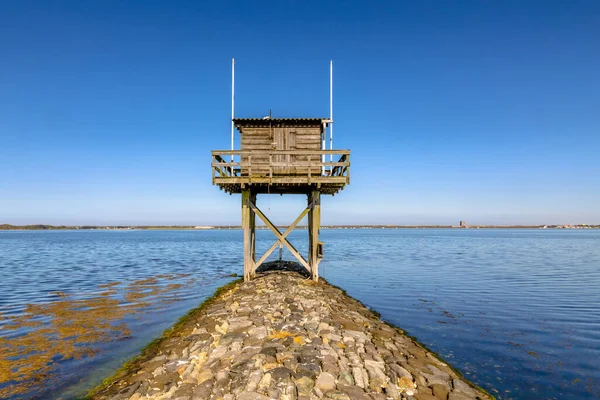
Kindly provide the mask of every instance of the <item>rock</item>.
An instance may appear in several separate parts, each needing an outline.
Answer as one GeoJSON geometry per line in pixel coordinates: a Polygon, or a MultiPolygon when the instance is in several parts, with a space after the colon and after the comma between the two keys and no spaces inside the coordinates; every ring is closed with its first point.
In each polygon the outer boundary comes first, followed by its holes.
{"type": "Polygon", "coordinates": [[[248,331],[248,335],[256,338],[261,340],[267,337],[267,328],[264,326],[259,326],[257,327],[251,327],[248,331]]]}
{"type": "Polygon", "coordinates": [[[353,400],[370,400],[369,396],[359,387],[357,386],[353,386],[339,385],[339,389],[353,400]]]}
{"type": "Polygon", "coordinates": [[[389,364],[390,369],[392,369],[398,376],[398,378],[405,377],[411,380],[412,382],[413,378],[409,371],[402,367],[397,364],[393,363],[394,364],[389,364]]]}
{"type": "Polygon", "coordinates": [[[229,326],[229,330],[232,332],[238,332],[246,329],[253,325],[252,321],[250,321],[247,317],[243,316],[245,317],[237,317],[229,318],[228,320],[229,326]]]}
{"type": "Polygon", "coordinates": [[[237,314],[241,316],[245,316],[250,314],[252,311],[253,310],[249,307],[245,306],[246,307],[241,307],[237,310],[237,314]]]}
{"type": "Polygon", "coordinates": [[[325,336],[328,340],[329,341],[337,342],[341,342],[342,340],[342,336],[335,334],[330,333],[325,336]]]}
{"type": "Polygon", "coordinates": [[[382,360],[381,362],[372,360],[365,360],[364,363],[366,368],[370,368],[382,370],[382,371],[385,370],[385,364],[382,360]]]}
{"type": "Polygon", "coordinates": [[[263,376],[263,372],[259,369],[255,370],[250,373],[247,381],[246,390],[248,392],[254,392],[257,390],[259,383],[261,380],[263,376]]]}
{"type": "Polygon", "coordinates": [[[439,400],[436,396],[429,394],[425,394],[417,393],[414,397],[418,400],[439,400]]]}
{"type": "Polygon", "coordinates": [[[263,391],[270,386],[272,375],[269,373],[265,373],[261,379],[258,385],[258,389],[261,391],[263,391]]]}
{"type": "Polygon", "coordinates": [[[299,395],[310,395],[311,390],[312,390],[315,385],[315,381],[306,376],[302,376],[302,377],[296,380],[296,385],[298,392],[299,395]]]}
{"type": "Polygon", "coordinates": [[[213,359],[219,359],[223,357],[227,352],[228,350],[226,346],[221,346],[221,345],[212,349],[208,355],[208,358],[213,359]]]}
{"type": "Polygon", "coordinates": [[[462,392],[463,393],[467,395],[472,397],[476,397],[478,395],[477,394],[473,388],[471,387],[466,383],[461,380],[457,379],[454,379],[453,382],[454,391],[462,392]]]}
{"type": "Polygon", "coordinates": [[[364,388],[367,389],[369,386],[369,377],[367,372],[365,369],[361,369],[361,371],[363,379],[364,388]]]}
{"type": "Polygon", "coordinates": [[[268,372],[271,376],[272,379],[276,381],[282,381],[288,379],[289,379],[295,374],[290,369],[283,367],[279,367],[269,370],[268,372]]]}
{"type": "Polygon", "coordinates": [[[205,369],[200,372],[199,372],[197,376],[196,375],[197,384],[200,384],[207,380],[211,379],[213,378],[213,374],[211,370],[209,369],[205,369]]]}
{"type": "Polygon", "coordinates": [[[236,397],[237,400],[269,400],[269,397],[260,394],[255,392],[243,392],[236,397]]]}
{"type": "Polygon", "coordinates": [[[405,391],[414,388],[414,384],[411,379],[408,378],[404,376],[400,378],[399,378],[397,382],[397,385],[400,391],[405,391]]]}
{"type": "Polygon", "coordinates": [[[124,374],[114,383],[99,391],[96,400],[150,399],[197,400],[203,399],[242,400],[265,399],[300,400],[332,399],[343,400],[401,400],[461,400],[478,398],[489,400],[488,396],[459,379],[446,365],[400,331],[383,323],[377,316],[339,290],[326,284],[303,280],[294,272],[263,272],[259,279],[237,284],[212,300],[210,304],[188,318],[172,336],[162,341],[152,357],[136,363],[130,375],[124,374]]]}
{"type": "Polygon", "coordinates": [[[438,384],[434,384],[431,386],[433,393],[433,395],[438,399],[446,400],[447,399],[450,392],[450,391],[447,386],[438,384]]]}
{"type": "Polygon", "coordinates": [[[317,329],[319,333],[322,331],[331,329],[330,328],[330,327],[327,323],[323,322],[320,322],[317,329]]]}
{"type": "Polygon", "coordinates": [[[344,337],[349,337],[358,342],[363,342],[363,343],[369,340],[367,336],[364,332],[360,331],[346,330],[344,332],[344,337]]]}
{"type": "Polygon", "coordinates": [[[371,392],[380,393],[384,390],[383,389],[387,386],[387,381],[377,377],[376,377],[369,379],[369,388],[371,392]]]}
{"type": "Polygon", "coordinates": [[[340,369],[334,361],[333,363],[327,362],[323,362],[322,367],[322,371],[329,373],[335,376],[339,375],[340,369]]]}
{"type": "Polygon", "coordinates": [[[438,376],[444,379],[445,380],[450,380],[450,376],[448,373],[441,370],[435,366],[430,364],[427,364],[427,368],[428,368],[432,371],[435,376],[438,376]]]}
{"type": "Polygon", "coordinates": [[[297,396],[297,389],[295,384],[293,381],[289,381],[283,391],[283,394],[281,398],[287,400],[296,400],[297,396]]]}
{"type": "Polygon", "coordinates": [[[321,390],[324,393],[331,390],[335,389],[336,385],[335,381],[335,377],[331,374],[327,372],[322,372],[318,377],[315,383],[315,386],[321,390]]]}
{"type": "Polygon", "coordinates": [[[177,387],[177,388],[172,397],[174,399],[180,398],[185,399],[191,399],[193,393],[196,386],[190,383],[184,383],[177,387]]]}
{"type": "Polygon", "coordinates": [[[331,391],[325,394],[326,397],[331,399],[338,400],[350,400],[350,398],[344,393],[340,391],[331,391]]]}
{"type": "Polygon", "coordinates": [[[388,379],[383,370],[378,368],[379,363],[373,364],[368,364],[365,360],[365,363],[369,377],[369,386],[371,390],[379,394],[383,388],[387,385],[388,379]]]}
{"type": "Polygon", "coordinates": [[[215,325],[215,331],[223,335],[227,332],[228,326],[228,324],[226,320],[222,325],[215,325]]]}
{"type": "Polygon", "coordinates": [[[477,398],[461,392],[452,391],[449,395],[448,400],[473,400],[477,398]]]}
{"type": "Polygon", "coordinates": [[[338,380],[340,384],[349,385],[353,385],[355,384],[353,376],[350,372],[344,371],[343,371],[338,375],[338,380]]]}
{"type": "Polygon", "coordinates": [[[398,389],[395,384],[391,383],[388,383],[385,390],[387,395],[393,399],[400,399],[401,397],[401,395],[398,389]]]}
{"type": "Polygon", "coordinates": [[[445,385],[449,387],[450,389],[450,381],[446,379],[445,378],[444,376],[440,375],[424,374],[424,375],[427,380],[429,386],[436,384],[445,385]]]}
{"type": "Polygon", "coordinates": [[[352,370],[352,374],[354,379],[355,385],[361,388],[365,388],[365,383],[364,383],[362,371],[360,367],[353,367],[352,370]]]}
{"type": "Polygon", "coordinates": [[[319,375],[320,371],[320,370],[319,366],[315,363],[307,363],[305,364],[298,364],[296,368],[296,374],[298,377],[302,376],[306,376],[314,380],[319,375]]]}
{"type": "Polygon", "coordinates": [[[201,384],[197,385],[194,389],[192,393],[191,400],[197,400],[206,399],[210,397],[211,392],[213,384],[214,383],[210,380],[206,380],[201,384]]]}
{"type": "Polygon", "coordinates": [[[420,387],[424,387],[428,386],[427,383],[426,379],[421,375],[417,375],[416,378],[416,382],[419,388],[420,387]]]}

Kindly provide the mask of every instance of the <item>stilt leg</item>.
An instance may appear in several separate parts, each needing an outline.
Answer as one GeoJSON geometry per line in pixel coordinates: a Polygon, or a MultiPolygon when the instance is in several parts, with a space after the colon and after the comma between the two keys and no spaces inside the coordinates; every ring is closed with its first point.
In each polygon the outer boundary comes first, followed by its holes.
{"type": "Polygon", "coordinates": [[[312,206],[308,216],[309,242],[309,261],[311,269],[311,274],[314,281],[318,281],[318,247],[320,223],[320,191],[312,191],[308,198],[308,204],[312,206]]]}
{"type": "Polygon", "coordinates": [[[250,198],[250,190],[244,189],[246,190],[242,190],[242,226],[244,233],[244,281],[250,281],[250,273],[252,270],[252,259],[250,218],[250,208],[249,204],[250,198]]]}
{"type": "Polygon", "coordinates": [[[313,246],[313,218],[314,204],[312,204],[312,191],[307,196],[307,201],[309,209],[308,216],[308,248],[309,246],[308,260],[310,267],[310,273],[312,278],[314,273],[313,254],[314,251],[313,246]]]}
{"type": "MultiPolygon", "coordinates": [[[[250,278],[252,278],[254,275],[256,260],[256,237],[255,233],[256,219],[256,214],[253,209],[249,206],[249,218],[250,232],[251,240],[250,238],[251,258],[251,265],[249,271],[250,278]]],[[[257,194],[254,192],[250,192],[250,200],[252,204],[256,205],[256,200],[257,194]]]]}

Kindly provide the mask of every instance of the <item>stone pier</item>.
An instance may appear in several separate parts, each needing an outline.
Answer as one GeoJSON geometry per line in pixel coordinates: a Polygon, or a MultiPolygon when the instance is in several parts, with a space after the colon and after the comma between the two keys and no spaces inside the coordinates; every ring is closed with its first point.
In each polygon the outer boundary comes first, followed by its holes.
{"type": "Polygon", "coordinates": [[[111,382],[94,391],[89,397],[96,399],[134,400],[145,399],[213,399],[236,400],[286,399],[403,399],[432,400],[490,399],[491,397],[462,378],[445,363],[396,328],[381,321],[378,316],[340,290],[324,282],[317,283],[292,271],[271,271],[260,274],[254,281],[230,285],[202,307],[189,315],[186,320],[116,375],[111,382]]]}

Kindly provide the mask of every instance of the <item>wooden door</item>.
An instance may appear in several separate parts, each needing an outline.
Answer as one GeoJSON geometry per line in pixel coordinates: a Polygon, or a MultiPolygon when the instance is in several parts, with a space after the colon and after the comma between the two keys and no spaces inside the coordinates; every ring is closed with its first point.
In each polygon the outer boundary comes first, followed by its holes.
{"type": "MultiPolygon", "coordinates": [[[[282,127],[273,129],[273,150],[293,150],[296,148],[295,143],[295,129],[282,127]]],[[[289,155],[277,155],[273,157],[273,161],[279,165],[273,169],[273,174],[286,175],[293,173],[294,169],[289,165],[294,159],[289,155]]]]}

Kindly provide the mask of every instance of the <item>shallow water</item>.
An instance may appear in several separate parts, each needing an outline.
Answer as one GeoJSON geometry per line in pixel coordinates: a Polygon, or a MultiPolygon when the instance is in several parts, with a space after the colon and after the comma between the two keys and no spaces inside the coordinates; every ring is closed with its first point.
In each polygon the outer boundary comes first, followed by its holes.
{"type": "MultiPolygon", "coordinates": [[[[600,396],[600,249],[600,230],[504,230],[366,229],[362,230],[323,230],[321,236],[325,244],[325,258],[321,264],[321,275],[380,313],[384,319],[405,329],[452,364],[470,379],[501,398],[562,398],[585,399],[600,396]]],[[[26,304],[93,304],[107,295],[128,312],[115,316],[114,323],[123,322],[131,333],[89,345],[98,352],[77,360],[53,360],[49,380],[54,376],[49,392],[30,390],[24,396],[73,398],[86,392],[192,308],[242,269],[242,231],[106,231],[0,232],[0,316],[0,336],[10,338],[39,328],[24,326],[15,331],[6,329],[9,323],[24,315],[26,304]],[[131,293],[147,293],[141,301],[131,293]],[[155,282],[147,283],[149,277],[158,277],[155,282]]],[[[265,251],[272,244],[272,235],[266,231],[257,231],[257,252],[265,251]]],[[[300,251],[306,252],[306,231],[295,231],[289,236],[300,251]]],[[[77,324],[82,329],[91,322],[83,317],[77,324]]],[[[44,316],[48,320],[57,319],[56,313],[44,316]]]]}

